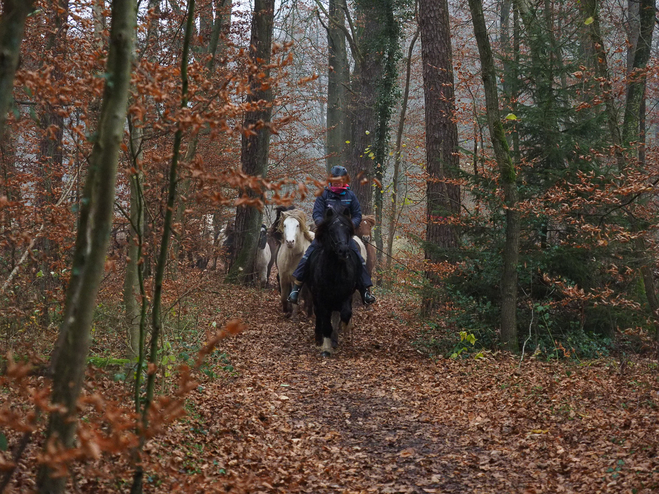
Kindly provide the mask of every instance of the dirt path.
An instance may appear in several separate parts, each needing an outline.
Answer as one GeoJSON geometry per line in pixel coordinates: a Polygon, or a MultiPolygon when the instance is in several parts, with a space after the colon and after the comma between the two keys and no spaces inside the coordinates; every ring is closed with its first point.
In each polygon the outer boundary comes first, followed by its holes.
{"type": "MultiPolygon", "coordinates": [[[[311,322],[295,323],[282,318],[275,293],[248,292],[237,297],[228,317],[243,317],[249,329],[223,346],[238,374],[232,378],[207,381],[193,397],[189,420],[178,425],[189,439],[178,445],[180,464],[192,473],[190,489],[200,488],[199,473],[203,476],[203,485],[232,492],[379,492],[383,493],[486,492],[633,492],[649,492],[659,484],[659,465],[656,454],[658,412],[652,408],[642,409],[633,426],[622,429],[618,420],[624,420],[628,412],[619,412],[612,402],[607,427],[586,418],[603,409],[600,400],[608,395],[601,387],[589,406],[586,397],[573,395],[592,389],[576,388],[567,393],[583,406],[560,412],[561,389],[567,384],[586,387],[593,384],[586,376],[556,375],[557,369],[517,371],[514,360],[479,362],[432,361],[420,355],[410,343],[416,332],[404,319],[410,308],[389,309],[382,303],[374,310],[358,310],[353,335],[343,336],[336,356],[323,360],[314,344],[311,322]],[[620,444],[611,443],[607,428],[619,430],[620,444]],[[606,470],[623,458],[625,468],[606,470]],[[639,453],[642,444],[650,448],[654,441],[655,449],[639,453]],[[636,440],[636,452],[624,437],[636,440]]],[[[647,391],[657,393],[656,379],[647,391]]]]}

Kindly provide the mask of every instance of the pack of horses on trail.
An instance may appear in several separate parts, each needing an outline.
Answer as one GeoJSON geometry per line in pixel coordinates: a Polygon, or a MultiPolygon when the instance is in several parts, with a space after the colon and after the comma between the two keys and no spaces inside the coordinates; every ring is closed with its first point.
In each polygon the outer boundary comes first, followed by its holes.
{"type": "MultiPolygon", "coordinates": [[[[257,283],[263,287],[267,286],[273,265],[277,266],[277,279],[284,316],[294,319],[298,318],[299,308],[303,308],[309,318],[315,313],[315,343],[319,345],[323,356],[329,356],[338,345],[338,333],[351,327],[353,299],[361,301],[356,289],[361,266],[358,257],[350,248],[350,239],[355,240],[366,263],[366,268],[371,274],[375,264],[375,249],[370,243],[371,230],[375,223],[373,215],[365,215],[359,227],[355,230],[348,208],[338,210],[328,209],[323,222],[313,232],[307,221],[306,212],[292,206],[276,208],[276,216],[269,230],[265,225],[261,226],[255,266],[257,283]],[[309,259],[306,277],[300,295],[300,305],[292,304],[287,300],[293,285],[293,274],[302,257],[315,237],[319,246],[309,259]]],[[[224,250],[232,254],[233,244],[232,226],[227,226],[223,242],[224,250]]]]}

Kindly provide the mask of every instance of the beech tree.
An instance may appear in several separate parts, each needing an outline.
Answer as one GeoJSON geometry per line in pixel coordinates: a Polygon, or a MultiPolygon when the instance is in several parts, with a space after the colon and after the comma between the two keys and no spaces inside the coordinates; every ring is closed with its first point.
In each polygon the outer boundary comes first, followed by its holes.
{"type": "MultiPolygon", "coordinates": [[[[81,390],[86,369],[89,344],[91,321],[96,304],[96,297],[100,280],[104,270],[106,250],[108,246],[115,195],[115,181],[119,151],[123,136],[129,90],[134,33],[136,22],[136,4],[131,0],[114,0],[112,4],[112,15],[109,51],[106,72],[108,81],[105,86],[96,139],[91,156],[80,212],[72,272],[68,288],[63,322],[50,365],[53,380],[52,403],[61,406],[50,413],[44,453],[48,456],[53,447],[57,450],[71,447],[75,438],[76,422],[76,403],[81,390]]],[[[44,493],[65,492],[66,476],[58,475],[57,470],[46,462],[40,470],[37,481],[38,491],[44,493]]]]}

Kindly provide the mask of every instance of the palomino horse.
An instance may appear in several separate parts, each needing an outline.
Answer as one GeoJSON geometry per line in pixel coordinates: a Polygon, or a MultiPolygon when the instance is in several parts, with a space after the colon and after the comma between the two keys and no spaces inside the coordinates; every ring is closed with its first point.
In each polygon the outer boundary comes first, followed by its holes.
{"type": "Polygon", "coordinates": [[[282,244],[278,252],[276,264],[279,274],[282,307],[286,315],[290,317],[294,315],[294,311],[297,312],[296,304],[291,304],[287,300],[292,288],[293,280],[293,274],[306,250],[313,240],[314,234],[308,230],[306,215],[302,210],[295,209],[281,212],[281,219],[279,230],[283,235],[282,244]]]}
{"type": "Polygon", "coordinates": [[[339,328],[332,326],[332,313],[338,310],[343,330],[350,326],[352,314],[352,295],[356,288],[361,267],[358,255],[350,247],[350,241],[354,233],[354,226],[350,218],[350,212],[348,208],[336,210],[328,208],[323,221],[317,228],[316,235],[318,246],[309,259],[305,282],[310,288],[313,298],[316,320],[315,333],[317,345],[322,344],[322,356],[329,356],[333,350],[333,338],[337,342],[339,328]]]}

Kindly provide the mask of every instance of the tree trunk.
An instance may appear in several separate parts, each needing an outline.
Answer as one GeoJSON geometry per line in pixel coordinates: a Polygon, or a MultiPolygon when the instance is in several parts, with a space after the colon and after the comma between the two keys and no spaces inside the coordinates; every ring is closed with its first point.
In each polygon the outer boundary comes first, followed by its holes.
{"type": "Polygon", "coordinates": [[[510,154],[499,112],[499,104],[494,61],[483,14],[482,0],[468,0],[481,62],[481,73],[485,92],[487,119],[492,143],[504,192],[506,223],[506,239],[503,256],[503,270],[501,282],[502,301],[501,314],[501,339],[503,348],[510,351],[517,351],[519,347],[517,337],[517,269],[519,254],[520,220],[517,209],[517,197],[516,172],[510,154]]]}
{"type": "Polygon", "coordinates": [[[329,53],[328,83],[327,122],[327,158],[326,165],[328,174],[332,166],[345,164],[345,158],[344,154],[349,134],[347,117],[348,95],[348,89],[350,81],[349,66],[347,56],[345,35],[338,25],[345,26],[345,0],[330,0],[329,5],[328,43],[329,53]]]}
{"type": "MultiPolygon", "coordinates": [[[[426,149],[428,178],[426,192],[427,197],[425,259],[431,263],[446,259],[446,252],[458,248],[458,233],[455,227],[446,223],[449,217],[459,214],[461,202],[459,185],[445,184],[444,180],[456,177],[459,169],[458,142],[457,126],[455,122],[455,99],[448,3],[447,1],[419,0],[419,24],[422,46],[426,136],[426,149]]],[[[437,285],[438,281],[430,268],[425,274],[431,286],[424,296],[422,310],[425,315],[432,313],[436,299],[432,286],[437,285]]]]}
{"type": "Polygon", "coordinates": [[[417,29],[412,37],[408,51],[408,56],[406,62],[406,80],[404,89],[404,93],[399,120],[394,153],[394,166],[392,182],[391,207],[391,211],[388,224],[387,259],[386,268],[387,272],[391,273],[391,264],[393,253],[393,242],[395,234],[398,212],[398,194],[400,175],[400,166],[402,158],[402,140],[408,100],[409,96],[411,73],[411,63],[413,51],[420,31],[417,29]]]}
{"type": "MultiPolygon", "coordinates": [[[[644,129],[645,115],[645,95],[647,80],[646,68],[650,57],[655,18],[655,9],[654,0],[641,0],[638,6],[638,30],[634,32],[636,39],[630,39],[630,48],[628,58],[631,63],[628,72],[627,95],[622,133],[623,145],[629,150],[630,158],[636,157],[638,162],[634,168],[642,166],[644,159],[645,135],[644,129]]],[[[651,315],[654,321],[656,333],[655,337],[659,342],[659,302],[654,281],[654,256],[649,254],[645,237],[639,236],[635,242],[635,246],[642,263],[640,270],[651,315]]],[[[630,12],[630,19],[634,16],[630,12]]]]}
{"type": "Polygon", "coordinates": [[[383,44],[382,73],[377,92],[377,123],[374,147],[374,173],[376,181],[373,188],[374,194],[374,203],[375,225],[373,229],[373,235],[377,250],[378,265],[382,263],[383,241],[382,234],[384,195],[384,190],[381,185],[384,179],[389,146],[390,122],[396,97],[395,92],[398,76],[397,65],[400,52],[400,26],[394,13],[394,5],[392,0],[381,1],[379,15],[382,33],[379,40],[383,44]]]}
{"type": "Polygon", "coordinates": [[[3,0],[2,5],[3,14],[0,20],[0,141],[3,137],[5,121],[13,98],[13,87],[15,72],[19,62],[20,46],[23,36],[26,17],[32,9],[33,0],[3,0]]]}
{"type": "MultiPolygon", "coordinates": [[[[588,0],[583,3],[582,14],[587,19],[592,19],[588,30],[595,58],[596,74],[602,81],[602,92],[611,140],[615,150],[619,170],[622,174],[628,172],[629,165],[623,154],[623,146],[627,148],[636,141],[640,147],[644,146],[644,136],[641,132],[641,123],[644,117],[645,108],[643,102],[645,94],[647,64],[649,60],[655,19],[655,8],[652,0],[641,0],[638,11],[639,33],[634,47],[634,39],[630,39],[630,52],[627,58],[631,63],[628,67],[629,76],[627,88],[627,96],[622,133],[619,128],[613,100],[611,94],[611,85],[609,80],[607,56],[599,24],[599,11],[598,0],[588,0]]],[[[649,308],[656,328],[656,338],[659,342],[659,303],[654,282],[653,264],[648,253],[645,239],[639,236],[634,243],[636,251],[641,258],[641,272],[649,308]]],[[[630,217],[634,230],[642,229],[635,218],[630,217]]],[[[631,158],[637,156],[634,147],[630,151],[631,158]]]]}
{"type": "MultiPolygon", "coordinates": [[[[640,142],[640,128],[642,101],[644,97],[647,76],[646,71],[651,52],[652,39],[655,20],[655,9],[654,0],[640,0],[639,11],[639,24],[640,30],[634,52],[632,66],[628,77],[626,102],[622,135],[623,146],[628,147],[634,142],[640,142]]],[[[637,146],[630,148],[632,156],[637,156],[637,146]]]]}
{"type": "MultiPolygon", "coordinates": [[[[112,6],[112,22],[109,53],[106,72],[112,84],[105,84],[101,114],[97,132],[98,136],[93,148],[81,206],[72,272],[67,292],[63,321],[51,362],[51,370],[53,377],[52,404],[62,407],[50,413],[44,454],[48,455],[49,445],[52,441],[64,448],[72,448],[76,427],[76,405],[84,378],[90,338],[90,329],[98,288],[104,269],[105,258],[109,240],[115,196],[115,182],[119,150],[123,135],[130,81],[131,60],[136,19],[136,8],[134,0],[114,0],[112,6]]],[[[37,480],[37,490],[42,493],[59,493],[65,491],[66,477],[55,476],[52,469],[44,465],[40,469],[37,480]]]]}
{"type": "Polygon", "coordinates": [[[136,360],[139,355],[141,304],[137,304],[140,293],[138,279],[140,250],[138,245],[144,237],[144,210],[140,193],[143,178],[142,167],[143,126],[135,126],[135,122],[130,122],[130,149],[132,160],[132,167],[134,171],[129,176],[130,190],[130,208],[129,212],[130,228],[130,235],[128,239],[126,270],[123,295],[125,308],[128,342],[127,355],[132,360],[136,360]]]}
{"type": "MultiPolygon", "coordinates": [[[[242,172],[252,176],[265,176],[267,171],[270,132],[267,126],[271,118],[272,89],[263,89],[262,83],[267,82],[270,73],[269,69],[263,69],[270,63],[271,55],[274,16],[274,0],[255,0],[251,37],[250,93],[247,98],[248,104],[264,100],[265,106],[246,113],[243,127],[253,130],[254,134],[243,134],[241,157],[242,172]],[[265,73],[265,80],[259,77],[260,73],[265,73]]],[[[254,263],[262,218],[262,213],[254,207],[238,206],[236,212],[235,235],[235,260],[227,277],[230,282],[246,283],[252,280],[254,273],[254,263]]],[[[257,193],[247,189],[244,193],[251,198],[259,197],[257,193]]]]}
{"type": "MultiPolygon", "coordinates": [[[[154,287],[151,319],[152,327],[148,360],[150,366],[158,366],[158,345],[162,330],[162,317],[161,310],[164,279],[172,233],[172,226],[177,193],[178,172],[180,152],[183,134],[180,121],[174,137],[172,157],[169,170],[167,200],[163,228],[154,278],[154,287]]],[[[180,108],[188,108],[188,67],[192,32],[194,28],[194,20],[195,0],[188,0],[185,29],[182,51],[180,71],[181,75],[181,101],[180,108]]],[[[141,451],[145,443],[145,434],[148,429],[149,410],[154,398],[156,373],[151,371],[147,376],[146,394],[141,415],[141,434],[136,457],[141,451]]],[[[134,473],[131,494],[141,493],[143,488],[144,470],[142,465],[138,464],[134,473]]],[[[141,388],[141,372],[136,372],[135,385],[135,404],[139,408],[139,395],[141,388]]],[[[139,358],[137,368],[141,370],[144,366],[144,352],[142,352],[142,341],[140,341],[139,358]]],[[[143,300],[142,309],[142,321],[144,320],[146,309],[143,300]]],[[[143,277],[140,281],[140,290],[144,292],[143,277]]]]}
{"type": "MultiPolygon", "coordinates": [[[[230,19],[232,2],[229,0],[219,0],[216,6],[215,18],[207,44],[204,50],[197,50],[209,57],[206,67],[211,78],[215,67],[215,62],[219,55],[220,60],[226,55],[226,43],[219,43],[221,35],[226,36],[230,19]],[[219,48],[220,53],[217,52],[219,48]]],[[[192,181],[190,177],[184,177],[179,185],[179,195],[182,199],[178,202],[175,220],[177,226],[178,235],[173,245],[173,258],[178,262],[187,230],[185,212],[187,199],[192,189],[192,181]]],[[[183,162],[189,164],[194,160],[198,146],[200,137],[200,133],[196,133],[192,139],[187,149],[183,162]]],[[[176,274],[178,265],[175,263],[173,271],[174,275],[176,274]]],[[[203,23],[208,25],[212,20],[207,20],[203,23]]]]}

